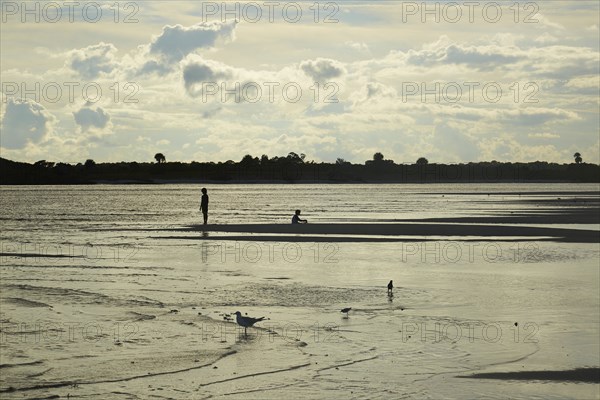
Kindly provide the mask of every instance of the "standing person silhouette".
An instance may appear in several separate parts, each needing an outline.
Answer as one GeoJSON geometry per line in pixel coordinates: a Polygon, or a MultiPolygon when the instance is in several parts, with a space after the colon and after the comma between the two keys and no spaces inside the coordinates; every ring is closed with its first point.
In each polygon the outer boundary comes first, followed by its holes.
{"type": "Polygon", "coordinates": [[[307,223],[307,220],[301,219],[300,216],[301,210],[296,210],[294,215],[292,218],[292,224],[307,223]]]}
{"type": "Polygon", "coordinates": [[[209,196],[207,195],[207,191],[206,187],[201,189],[202,194],[201,198],[200,211],[203,213],[203,217],[204,225],[206,225],[208,220],[208,212],[209,196]]]}

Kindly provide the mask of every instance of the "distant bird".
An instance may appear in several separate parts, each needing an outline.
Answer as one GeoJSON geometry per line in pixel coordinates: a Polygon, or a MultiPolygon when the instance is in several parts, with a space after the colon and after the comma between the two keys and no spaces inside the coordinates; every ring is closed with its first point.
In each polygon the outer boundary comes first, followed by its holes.
{"type": "Polygon", "coordinates": [[[348,318],[348,314],[351,309],[353,308],[349,307],[346,307],[348,308],[344,308],[340,311],[343,313],[346,313],[346,318],[348,318]]]}
{"type": "Polygon", "coordinates": [[[388,294],[389,295],[393,295],[393,282],[391,279],[387,286],[388,294]]]}
{"type": "Polygon", "coordinates": [[[258,318],[246,317],[242,316],[240,311],[236,311],[235,316],[236,314],[236,320],[237,324],[245,328],[245,336],[247,332],[247,327],[251,327],[256,323],[265,319],[265,317],[258,318]]]}

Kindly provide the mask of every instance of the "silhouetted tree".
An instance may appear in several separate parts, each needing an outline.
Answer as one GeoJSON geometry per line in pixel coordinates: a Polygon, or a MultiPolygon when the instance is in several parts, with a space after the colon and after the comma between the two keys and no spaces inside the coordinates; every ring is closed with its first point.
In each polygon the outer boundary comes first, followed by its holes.
{"type": "Polygon", "coordinates": [[[373,161],[378,162],[380,162],[384,160],[384,155],[380,152],[378,152],[373,155],[373,161]]]}
{"type": "Polygon", "coordinates": [[[166,161],[166,160],[165,156],[161,153],[157,153],[154,155],[154,159],[155,159],[157,163],[165,163],[166,161]]]}
{"type": "Polygon", "coordinates": [[[417,165],[426,165],[428,164],[428,160],[424,157],[420,157],[416,162],[417,165]]]}
{"type": "Polygon", "coordinates": [[[51,168],[53,167],[55,163],[53,162],[49,162],[45,160],[40,160],[36,162],[35,161],[34,166],[38,167],[47,168],[51,168]]]}
{"type": "Polygon", "coordinates": [[[63,175],[68,173],[74,169],[75,168],[71,165],[66,163],[58,162],[54,167],[54,169],[58,175],[63,175]]]}
{"type": "Polygon", "coordinates": [[[264,165],[268,163],[269,162],[269,158],[268,155],[264,154],[263,154],[260,159],[261,166],[262,165],[264,165]]]}
{"type": "Polygon", "coordinates": [[[290,152],[286,158],[290,161],[294,163],[302,163],[304,162],[305,154],[303,153],[302,152],[299,156],[298,154],[294,152],[290,152]]]}
{"type": "MultiPolygon", "coordinates": [[[[475,180],[501,182],[529,181],[533,180],[538,181],[600,182],[600,166],[589,162],[566,160],[570,165],[541,161],[524,163],[488,161],[449,165],[436,163],[436,169],[427,169],[425,165],[414,164],[400,168],[387,158],[377,163],[372,159],[366,160],[365,165],[351,164],[342,158],[335,159],[330,163],[322,162],[312,165],[312,161],[301,163],[301,155],[290,154],[290,159],[286,156],[270,158],[263,156],[264,165],[257,166],[260,159],[248,156],[243,158],[244,162],[253,162],[247,167],[242,161],[212,162],[193,162],[189,164],[172,161],[165,165],[147,162],[139,163],[132,162],[100,163],[96,164],[92,159],[84,160],[76,166],[58,162],[53,166],[44,159],[32,164],[15,162],[0,157],[0,184],[58,184],[91,183],[98,180],[106,181],[124,179],[135,181],[151,181],[155,179],[170,179],[235,180],[245,181],[264,180],[298,182],[316,181],[321,182],[335,181],[340,182],[467,182],[475,180]]],[[[571,153],[576,159],[580,154],[571,153]]]]}
{"type": "Polygon", "coordinates": [[[582,158],[580,153],[578,152],[577,151],[574,155],[575,163],[579,164],[582,163],[582,158]]]}
{"type": "Polygon", "coordinates": [[[240,162],[240,165],[248,167],[249,166],[259,165],[260,160],[256,157],[253,158],[250,154],[248,154],[244,156],[240,162]]]}

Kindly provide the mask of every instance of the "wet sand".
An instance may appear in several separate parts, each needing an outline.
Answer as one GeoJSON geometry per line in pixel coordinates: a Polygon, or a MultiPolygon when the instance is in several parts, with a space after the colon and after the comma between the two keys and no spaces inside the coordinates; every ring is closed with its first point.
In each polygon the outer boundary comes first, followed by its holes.
{"type": "Polygon", "coordinates": [[[572,370],[550,371],[524,371],[508,372],[482,373],[458,377],[465,378],[491,379],[512,380],[526,380],[549,381],[576,382],[596,383],[600,384],[600,368],[577,368],[572,370]]]}
{"type": "MultiPolygon", "coordinates": [[[[433,223],[429,224],[419,223],[388,223],[384,224],[362,223],[358,224],[346,223],[334,223],[328,224],[318,223],[316,224],[247,224],[213,225],[196,225],[186,229],[176,229],[180,231],[190,231],[232,233],[267,234],[282,234],[287,236],[275,238],[279,240],[302,241],[315,241],[315,236],[303,237],[303,235],[330,235],[322,238],[322,240],[332,241],[341,240],[337,235],[395,236],[444,237],[460,237],[464,238],[473,237],[480,238],[493,237],[498,240],[519,237],[531,240],[551,240],[561,242],[586,243],[597,243],[600,239],[600,231],[575,229],[520,226],[433,223]]],[[[248,240],[256,240],[256,237],[249,236],[248,240]]],[[[236,240],[241,239],[237,235],[236,240]]],[[[226,236],[220,238],[225,240],[226,236]]],[[[368,237],[362,240],[369,240],[368,237]]]]}
{"type": "MultiPolygon", "coordinates": [[[[115,202],[109,195],[106,205],[83,217],[76,211],[60,229],[54,227],[68,219],[50,216],[43,227],[16,219],[0,255],[0,398],[199,399],[313,399],[468,398],[561,399],[600,398],[598,379],[600,306],[597,231],[592,214],[577,221],[555,203],[541,220],[536,210],[511,215],[513,208],[499,201],[496,215],[486,208],[475,216],[461,212],[470,202],[460,203],[459,211],[404,221],[385,211],[386,199],[375,216],[363,212],[353,220],[327,220],[296,226],[285,223],[261,223],[263,216],[240,225],[238,213],[218,225],[195,225],[192,217],[175,222],[154,209],[155,220],[148,222],[147,214],[111,213],[115,202]],[[268,318],[249,329],[247,337],[232,318],[234,312],[268,318]],[[386,295],[389,279],[394,279],[394,296],[386,295]],[[339,310],[352,306],[348,316],[339,310]]],[[[143,210],[153,204],[131,205],[138,195],[121,198],[123,210],[143,210]]],[[[279,211],[268,214],[269,220],[277,220],[279,211]]],[[[189,213],[189,205],[183,205],[181,215],[189,213]]],[[[43,197],[40,207],[52,202],[43,197]]]]}
{"type": "MultiPolygon", "coordinates": [[[[513,258],[514,243],[493,244],[501,247],[501,256],[493,263],[477,252],[471,261],[465,254],[457,263],[416,254],[404,258],[389,243],[338,244],[333,260],[314,259],[315,243],[295,243],[304,255],[295,261],[285,260],[285,253],[276,253],[272,262],[264,252],[259,263],[244,256],[243,243],[239,252],[220,244],[222,251],[203,253],[203,247],[186,239],[146,238],[135,262],[118,265],[110,258],[73,266],[68,258],[36,265],[29,257],[13,257],[11,270],[4,270],[1,291],[2,324],[0,397],[4,399],[70,397],[113,399],[163,397],[178,399],[229,398],[239,399],[302,398],[470,398],[474,391],[491,398],[597,398],[599,383],[586,377],[595,370],[579,371],[587,365],[597,366],[597,252],[594,244],[538,243],[534,253],[522,260],[513,258]],[[230,317],[237,309],[254,317],[268,317],[249,330],[247,338],[230,317]],[[393,277],[395,285],[393,298],[386,295],[386,284],[393,277]],[[348,318],[339,310],[352,306],[348,318]],[[546,374],[538,371],[568,371],[546,374]]],[[[437,241],[441,245],[462,246],[463,241],[437,241]]],[[[256,241],[251,245],[268,247],[267,243],[256,241]]]]}

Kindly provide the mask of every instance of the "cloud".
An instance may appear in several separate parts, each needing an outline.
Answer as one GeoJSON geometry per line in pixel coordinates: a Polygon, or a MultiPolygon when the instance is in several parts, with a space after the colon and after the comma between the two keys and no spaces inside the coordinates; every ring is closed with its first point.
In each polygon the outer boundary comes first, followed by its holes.
{"type": "Polygon", "coordinates": [[[395,108],[395,104],[399,103],[399,97],[397,92],[394,88],[384,85],[379,82],[367,82],[365,85],[351,95],[352,100],[351,109],[354,111],[363,110],[368,110],[376,112],[385,112],[391,109],[395,108]]]}
{"type": "Polygon", "coordinates": [[[161,63],[155,60],[148,60],[141,66],[137,72],[137,76],[155,73],[160,76],[163,76],[167,74],[172,71],[171,66],[166,64],[161,63]]]}
{"type": "MultiPolygon", "coordinates": [[[[585,75],[581,76],[574,77],[567,82],[564,87],[575,89],[593,89],[597,94],[600,87],[600,83],[597,75],[585,75]]],[[[560,88],[563,89],[563,87],[560,88]]]]}
{"type": "Polygon", "coordinates": [[[369,46],[365,43],[363,42],[347,41],[344,44],[350,48],[357,51],[362,52],[368,52],[369,50],[369,46]]]}
{"type": "Polygon", "coordinates": [[[333,78],[337,78],[346,73],[345,67],[339,62],[335,60],[323,58],[318,58],[314,60],[307,60],[300,63],[300,68],[304,73],[315,81],[320,82],[329,80],[333,78]]]}
{"type": "Polygon", "coordinates": [[[201,94],[203,89],[200,84],[205,83],[215,83],[230,78],[235,74],[232,68],[219,62],[210,60],[206,60],[198,56],[189,56],[182,64],[184,85],[186,90],[192,97],[196,97],[201,94]]]}
{"type": "Polygon", "coordinates": [[[528,42],[520,45],[502,43],[509,39],[496,36],[492,39],[487,38],[471,43],[458,43],[443,35],[436,41],[422,45],[420,49],[410,49],[406,51],[392,50],[383,58],[362,61],[348,65],[349,70],[359,66],[363,75],[376,74],[380,78],[399,80],[421,77],[434,76],[436,80],[463,75],[472,81],[477,80],[486,75],[494,80],[519,78],[526,79],[550,78],[566,80],[578,75],[598,74],[599,52],[590,47],[563,45],[551,45],[554,39],[550,34],[544,34],[530,37],[528,42]],[[498,75],[501,71],[504,75],[498,75]]]}
{"type": "Polygon", "coordinates": [[[178,69],[177,63],[183,60],[189,55],[193,55],[197,49],[214,47],[219,39],[227,42],[235,39],[235,29],[237,21],[230,22],[205,22],[186,27],[181,25],[167,26],[163,27],[162,33],[154,36],[150,44],[138,47],[142,51],[128,61],[134,66],[132,70],[134,76],[155,75],[162,77],[178,69]]]}
{"type": "Polygon", "coordinates": [[[534,42],[542,44],[551,43],[555,43],[559,41],[560,40],[556,37],[552,35],[547,32],[544,32],[543,34],[537,37],[534,41],[534,42]]]}
{"type": "Polygon", "coordinates": [[[482,153],[482,159],[491,160],[521,162],[530,162],[538,160],[562,160],[571,162],[572,158],[570,154],[567,158],[554,145],[536,145],[532,146],[524,144],[509,135],[503,135],[496,137],[482,139],[480,146],[482,153]]]}
{"type": "Polygon", "coordinates": [[[76,124],[79,125],[82,131],[87,131],[94,128],[102,129],[106,127],[110,120],[110,115],[103,110],[103,109],[99,107],[95,109],[84,107],[78,111],[73,113],[76,124]]]}
{"type": "Polygon", "coordinates": [[[22,99],[8,98],[2,118],[1,127],[1,145],[6,148],[13,149],[24,148],[28,142],[37,143],[46,137],[46,135],[52,131],[52,126],[55,121],[54,116],[50,113],[41,105],[29,99],[22,99]]]}
{"type": "Polygon", "coordinates": [[[543,139],[549,139],[560,138],[560,135],[547,132],[543,132],[545,133],[534,133],[528,134],[529,139],[530,138],[543,139]]]}
{"type": "Polygon", "coordinates": [[[478,160],[479,151],[475,140],[470,137],[457,127],[452,126],[446,122],[442,122],[435,126],[434,131],[434,143],[442,155],[442,159],[451,161],[474,160],[478,160]]]}
{"type": "Polygon", "coordinates": [[[70,51],[68,55],[68,61],[70,68],[79,73],[85,79],[94,79],[98,77],[102,74],[110,74],[118,65],[115,59],[115,54],[118,50],[113,44],[101,42],[101,43],[83,48],[70,51]]]}
{"type": "Polygon", "coordinates": [[[533,21],[537,21],[537,23],[533,25],[535,26],[539,26],[541,28],[550,28],[554,30],[563,31],[566,29],[563,25],[554,22],[544,15],[540,13],[536,13],[531,19],[533,21]]]}
{"type": "Polygon", "coordinates": [[[447,63],[458,64],[466,64],[487,67],[496,65],[509,64],[516,62],[519,58],[519,57],[506,53],[507,48],[502,48],[498,46],[469,46],[469,47],[454,45],[450,45],[445,50],[445,60],[447,63]]]}
{"type": "Polygon", "coordinates": [[[499,115],[506,123],[521,125],[521,126],[538,125],[553,121],[554,122],[562,122],[580,120],[581,118],[578,114],[572,111],[555,108],[548,108],[528,107],[530,108],[507,110],[499,111],[499,115]]]}
{"type": "Polygon", "coordinates": [[[420,49],[403,51],[391,50],[385,57],[349,64],[348,68],[352,71],[357,67],[361,77],[372,76],[389,84],[393,82],[414,81],[438,81],[449,80],[480,81],[487,80],[513,82],[518,79],[526,81],[548,78],[567,80],[574,76],[588,74],[598,74],[598,52],[588,47],[541,45],[534,42],[532,37],[530,43],[531,47],[511,45],[454,43],[442,38],[436,42],[424,45],[420,49]]]}
{"type": "Polygon", "coordinates": [[[385,86],[378,82],[369,82],[366,86],[366,100],[371,99],[375,97],[380,97],[397,98],[397,92],[392,88],[385,86]]]}
{"type": "Polygon", "coordinates": [[[209,48],[214,46],[218,39],[222,39],[226,41],[230,41],[235,39],[235,28],[238,21],[226,22],[203,22],[187,27],[178,24],[173,26],[165,26],[161,34],[154,37],[149,49],[150,53],[162,56],[170,63],[177,62],[183,59],[189,54],[198,49],[203,48],[209,48]]]}
{"type": "Polygon", "coordinates": [[[531,49],[529,53],[528,67],[532,73],[542,77],[567,80],[580,75],[598,74],[598,65],[600,58],[598,51],[590,48],[555,45],[531,49]]]}
{"type": "Polygon", "coordinates": [[[548,123],[563,123],[580,120],[582,119],[578,114],[572,111],[558,108],[549,108],[535,107],[504,109],[484,109],[479,107],[451,106],[435,104],[428,105],[424,108],[433,115],[437,117],[451,117],[462,120],[483,121],[490,123],[498,122],[515,126],[527,126],[542,125],[548,123]]]}
{"type": "MultiPolygon", "coordinates": [[[[332,160],[338,156],[362,162],[378,150],[395,160],[413,162],[422,154],[433,162],[500,158],[510,160],[537,157],[571,162],[573,151],[586,151],[586,160],[598,160],[598,134],[598,93],[597,4],[571,6],[563,2],[546,8],[539,24],[512,23],[512,14],[496,25],[480,22],[442,27],[421,23],[399,25],[392,5],[350,4],[342,6],[359,25],[341,24],[267,24],[226,24],[219,22],[196,24],[201,21],[196,6],[173,8],[163,2],[148,2],[143,19],[133,30],[114,29],[99,23],[77,32],[78,44],[70,49],[64,39],[65,31],[30,25],[13,33],[14,44],[2,60],[2,81],[21,83],[30,91],[40,82],[42,90],[39,101],[50,115],[32,106],[28,118],[11,116],[7,101],[0,105],[2,141],[9,144],[6,126],[20,122],[31,139],[16,137],[18,149],[3,148],[4,157],[33,160],[45,158],[49,152],[71,160],[92,157],[98,160],[151,159],[159,140],[168,139],[171,152],[181,151],[181,159],[190,159],[197,151],[203,160],[240,159],[246,152],[287,154],[290,150],[332,160]],[[67,86],[63,86],[63,98],[54,104],[43,98],[45,82],[83,81],[83,76],[100,82],[104,101],[83,107],[81,87],[75,88],[75,101],[68,100],[67,86]],[[236,103],[232,89],[253,82],[263,91],[259,102],[250,102],[254,92],[242,92],[242,101],[236,103]],[[304,92],[299,102],[291,103],[281,93],[287,82],[298,83],[304,92]],[[503,92],[497,104],[482,95],[484,84],[497,81],[503,92]],[[447,97],[423,96],[424,88],[430,89],[437,83],[450,90],[447,97]],[[134,105],[121,100],[133,91],[123,88],[129,79],[139,86],[134,105]],[[335,104],[324,102],[333,91],[313,83],[324,80],[335,80],[335,104]],[[203,82],[218,84],[218,94],[206,94],[210,101],[201,100],[203,82]],[[462,98],[455,104],[448,100],[454,93],[448,83],[462,87],[462,98]],[[416,83],[421,90],[414,96],[407,95],[405,83],[416,83]],[[272,101],[266,82],[277,82],[272,101]],[[475,82],[480,85],[472,90],[473,100],[464,82],[475,82]],[[120,135],[107,135],[117,119],[120,135]],[[119,80],[119,101],[109,101],[117,96],[113,84],[119,80]],[[34,40],[29,47],[25,30],[34,40]],[[203,148],[193,144],[200,138],[203,148]],[[18,51],[30,47],[34,52],[18,51]],[[138,143],[137,137],[150,139],[138,143]]],[[[531,13],[521,7],[520,22],[531,13]]]]}
{"type": "Polygon", "coordinates": [[[493,44],[489,45],[466,45],[458,43],[452,43],[447,36],[442,36],[439,40],[433,43],[425,45],[419,50],[409,50],[407,53],[391,51],[390,55],[405,60],[407,64],[411,65],[428,66],[449,64],[466,65],[478,69],[487,69],[508,64],[513,64],[521,59],[525,56],[518,48],[511,46],[493,44]]]}

